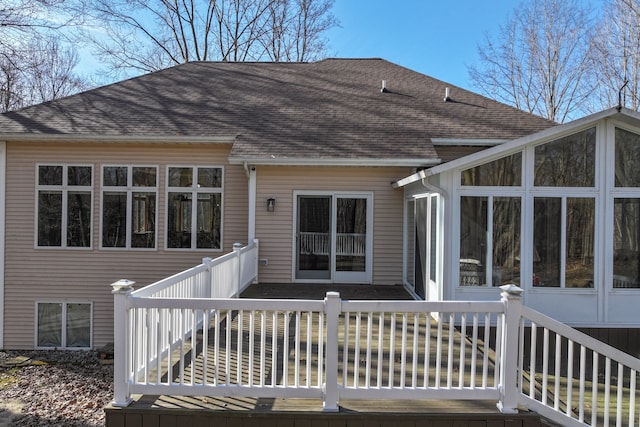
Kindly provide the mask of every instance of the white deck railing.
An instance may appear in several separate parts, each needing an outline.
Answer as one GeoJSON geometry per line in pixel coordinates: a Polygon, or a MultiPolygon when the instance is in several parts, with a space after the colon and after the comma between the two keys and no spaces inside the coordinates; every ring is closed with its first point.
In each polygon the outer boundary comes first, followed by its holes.
{"type": "Polygon", "coordinates": [[[131,394],[319,398],[327,411],[338,411],[341,399],[439,399],[496,400],[499,410],[510,414],[523,407],[533,410],[563,425],[639,425],[639,411],[636,385],[640,361],[521,305],[518,287],[505,285],[499,302],[342,301],[337,293],[329,292],[324,300],[273,300],[237,299],[241,288],[257,276],[257,243],[214,261],[207,261],[205,271],[200,266],[140,290],[115,289],[115,406],[128,406],[131,394]],[[212,274],[214,265],[243,277],[240,281],[223,274],[212,274]],[[226,288],[227,297],[219,298],[219,288],[226,288]],[[193,296],[188,291],[188,282],[193,288],[193,296]],[[218,281],[235,283],[232,287],[218,281]]]}

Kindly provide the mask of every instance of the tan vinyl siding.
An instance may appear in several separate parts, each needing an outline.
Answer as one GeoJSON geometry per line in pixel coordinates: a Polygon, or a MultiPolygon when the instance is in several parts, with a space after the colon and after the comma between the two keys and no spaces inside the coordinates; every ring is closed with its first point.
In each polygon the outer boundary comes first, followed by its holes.
{"type": "Polygon", "coordinates": [[[268,265],[260,267],[259,275],[261,283],[287,283],[292,280],[293,244],[293,227],[294,191],[317,191],[368,192],[373,194],[374,217],[373,222],[374,231],[373,266],[373,283],[377,285],[389,285],[402,283],[402,263],[403,191],[391,188],[391,182],[409,175],[412,171],[408,168],[336,167],[275,167],[259,166],[257,170],[256,235],[260,242],[260,258],[268,260],[268,265]],[[266,204],[269,197],[277,198],[275,212],[267,212],[266,204]]]}
{"type": "Polygon", "coordinates": [[[121,278],[135,280],[138,286],[143,286],[200,263],[203,257],[215,257],[232,250],[233,242],[247,242],[247,177],[242,166],[226,164],[231,145],[180,144],[76,143],[9,143],[7,144],[6,245],[5,298],[5,348],[32,348],[34,344],[35,302],[48,300],[83,301],[93,302],[93,346],[98,347],[112,340],[113,312],[110,284],[121,278]],[[185,251],[165,250],[166,170],[167,165],[208,165],[224,167],[223,218],[223,251],[185,251]],[[145,165],[158,166],[157,233],[157,250],[100,250],[100,177],[102,165],[145,165]],[[35,236],[36,164],[93,164],[93,186],[92,249],[34,248],[35,236]]]}

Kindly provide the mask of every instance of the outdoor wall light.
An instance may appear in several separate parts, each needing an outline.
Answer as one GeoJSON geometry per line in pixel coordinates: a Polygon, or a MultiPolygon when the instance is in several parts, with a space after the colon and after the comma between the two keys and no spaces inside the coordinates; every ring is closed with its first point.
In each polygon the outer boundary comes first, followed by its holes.
{"type": "Polygon", "coordinates": [[[276,200],[275,198],[268,198],[267,201],[267,211],[270,212],[274,212],[275,208],[276,200]]]}

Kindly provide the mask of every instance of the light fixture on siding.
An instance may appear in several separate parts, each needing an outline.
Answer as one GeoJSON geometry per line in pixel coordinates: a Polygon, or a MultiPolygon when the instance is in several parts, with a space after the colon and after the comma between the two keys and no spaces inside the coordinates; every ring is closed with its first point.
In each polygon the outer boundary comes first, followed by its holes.
{"type": "Polygon", "coordinates": [[[267,211],[270,212],[274,212],[275,208],[276,200],[275,198],[268,198],[267,201],[267,211]]]}

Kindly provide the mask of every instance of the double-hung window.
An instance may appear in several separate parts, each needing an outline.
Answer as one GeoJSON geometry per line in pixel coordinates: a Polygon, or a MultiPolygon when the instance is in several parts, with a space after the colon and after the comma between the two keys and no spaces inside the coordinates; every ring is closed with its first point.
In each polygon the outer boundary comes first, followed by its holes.
{"type": "Polygon", "coordinates": [[[174,249],[201,249],[220,250],[222,246],[222,207],[223,171],[222,167],[198,166],[169,166],[167,176],[167,248],[174,249]]]}
{"type": "Polygon", "coordinates": [[[152,249],[156,248],[157,223],[156,219],[157,181],[157,167],[151,166],[104,166],[102,170],[102,211],[101,244],[102,248],[131,248],[152,249]]]}
{"type": "Polygon", "coordinates": [[[91,248],[91,228],[92,184],[93,168],[89,165],[37,165],[37,223],[36,238],[38,247],[85,248],[91,248]]]}

